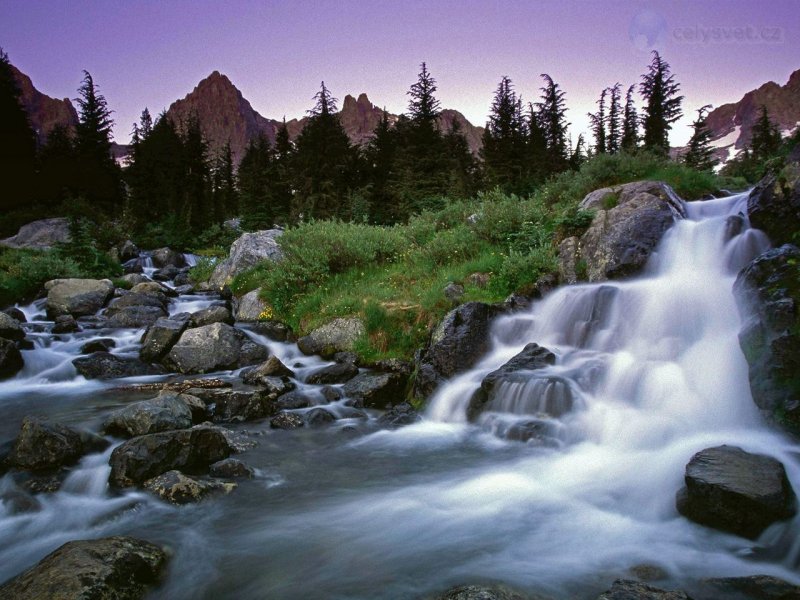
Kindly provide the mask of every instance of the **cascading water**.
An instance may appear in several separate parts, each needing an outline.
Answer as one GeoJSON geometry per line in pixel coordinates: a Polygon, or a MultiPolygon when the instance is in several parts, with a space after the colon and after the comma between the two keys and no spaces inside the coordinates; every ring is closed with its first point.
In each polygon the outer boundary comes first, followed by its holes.
{"type": "MultiPolygon", "coordinates": [[[[526,311],[498,319],[493,328],[493,349],[475,368],[451,381],[432,399],[424,422],[392,431],[348,435],[347,428],[279,432],[257,422],[240,426],[257,434],[258,445],[239,456],[258,473],[229,496],[175,509],[142,492],[111,493],[105,488],[110,450],[83,458],[57,493],[37,495],[38,509],[19,513],[5,500],[0,506],[0,581],[15,574],[68,540],[111,535],[135,535],[170,547],[173,552],[168,577],[150,598],[419,598],[465,582],[498,581],[555,598],[594,598],[617,577],[630,577],[629,568],[646,563],[665,573],[658,585],[681,587],[692,579],[766,573],[797,582],[799,521],[775,524],[756,542],[697,526],[677,514],[675,500],[688,458],[703,448],[728,443],[781,459],[796,490],[800,490],[800,471],[792,442],[764,424],[750,397],[746,364],[736,340],[740,322],[730,289],[738,270],[767,246],[758,231],[734,227],[747,195],[687,204],[687,216],[668,231],[642,277],[630,281],[562,287],[526,311]],[[533,341],[556,354],[555,363],[502,382],[472,424],[467,418],[470,402],[481,381],[533,341]],[[527,444],[502,438],[531,439],[527,444]]],[[[51,337],[44,323],[25,362],[51,355],[47,377],[36,367],[0,385],[0,402],[10,424],[0,431],[9,440],[23,415],[36,414],[97,429],[103,414],[129,400],[108,392],[115,383],[86,382],[69,371],[82,335],[51,337]]],[[[297,372],[297,388],[312,394],[305,375],[325,363],[302,355],[294,344],[278,344],[245,330],[297,372]]],[[[170,314],[201,309],[217,299],[199,295],[179,297],[170,307],[170,314]]],[[[124,353],[142,331],[114,333],[124,353]]],[[[0,496],[17,491],[9,476],[0,479],[0,496]]],[[[31,319],[41,306],[24,308],[31,319]]]]}

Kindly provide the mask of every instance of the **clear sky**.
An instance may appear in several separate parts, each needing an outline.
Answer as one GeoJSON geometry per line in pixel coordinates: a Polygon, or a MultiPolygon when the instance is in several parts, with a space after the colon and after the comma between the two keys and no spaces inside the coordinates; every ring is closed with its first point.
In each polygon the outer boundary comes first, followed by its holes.
{"type": "Polygon", "coordinates": [[[618,81],[625,86],[640,80],[655,47],[671,65],[685,97],[685,118],[670,140],[676,145],[686,141],[691,113],[701,105],[736,101],[745,92],[771,79],[782,85],[800,65],[800,1],[593,1],[427,0],[419,1],[347,0],[243,1],[212,2],[205,0],[0,0],[0,45],[40,91],[52,96],[74,98],[84,69],[90,71],[114,112],[116,140],[127,143],[132,124],[146,105],[155,114],[183,96],[215,69],[227,75],[260,114],[272,118],[303,116],[322,79],[338,98],[366,91],[374,103],[398,113],[406,110],[406,93],[424,59],[437,80],[442,106],[460,110],[475,124],[484,124],[494,89],[502,75],[509,75],[526,101],[536,100],[544,71],[564,88],[574,133],[587,128],[586,112],[592,109],[601,89],[618,81]]]}

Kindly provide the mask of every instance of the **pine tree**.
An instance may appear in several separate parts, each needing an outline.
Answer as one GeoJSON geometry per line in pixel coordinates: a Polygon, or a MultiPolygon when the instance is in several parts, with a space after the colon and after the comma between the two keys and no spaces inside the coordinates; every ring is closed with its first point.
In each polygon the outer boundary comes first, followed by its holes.
{"type": "Polygon", "coordinates": [[[569,150],[567,143],[567,129],[569,124],[566,120],[565,94],[547,73],[540,76],[545,80],[545,84],[541,89],[541,100],[537,105],[539,116],[539,121],[544,133],[547,148],[549,173],[556,173],[566,170],[568,166],[569,150]]]}
{"type": "Polygon", "coordinates": [[[284,117],[283,122],[276,134],[273,158],[270,169],[269,186],[269,194],[271,199],[274,218],[275,222],[285,225],[289,223],[292,203],[292,168],[294,152],[294,148],[290,140],[284,117]]]}
{"type": "Polygon", "coordinates": [[[295,174],[296,192],[293,198],[293,216],[297,219],[326,219],[340,217],[347,211],[349,194],[354,185],[356,173],[355,166],[356,154],[336,114],[336,101],[322,81],[320,90],[314,97],[316,106],[309,111],[310,119],[297,139],[294,163],[296,167],[295,174]]]}
{"type": "Polygon", "coordinates": [[[712,133],[708,127],[706,120],[708,111],[711,109],[711,105],[706,105],[697,110],[698,115],[696,120],[692,123],[693,133],[688,143],[687,150],[683,158],[683,162],[688,166],[701,171],[711,171],[718,162],[714,155],[714,149],[711,145],[712,133]]]}
{"type": "Polygon", "coordinates": [[[608,117],[608,126],[607,149],[608,153],[613,154],[619,152],[621,145],[622,124],[621,122],[622,114],[620,84],[617,83],[609,89],[610,93],[610,103],[608,117]]]}
{"type": "Polygon", "coordinates": [[[21,93],[16,83],[8,56],[0,47],[0,140],[0,179],[3,183],[3,190],[0,194],[0,213],[6,215],[12,209],[26,207],[34,195],[34,174],[36,162],[36,135],[29,122],[27,114],[21,103],[21,93]]]}
{"type": "Polygon", "coordinates": [[[366,171],[368,208],[371,220],[378,224],[389,224],[401,219],[397,212],[398,202],[389,185],[392,177],[397,150],[398,139],[396,130],[391,127],[387,111],[384,109],[381,119],[374,131],[371,139],[365,150],[366,171]]]}
{"type": "Polygon", "coordinates": [[[274,224],[274,216],[269,181],[269,173],[273,160],[272,152],[268,139],[262,134],[251,140],[240,163],[238,173],[242,227],[247,230],[259,230],[272,228],[274,224]]]}
{"type": "Polygon", "coordinates": [[[622,128],[621,148],[629,152],[633,150],[637,147],[639,139],[638,130],[638,117],[636,108],[634,103],[633,96],[636,85],[631,85],[626,94],[626,100],[623,119],[622,128]]]}
{"type": "Polygon", "coordinates": [[[605,101],[608,89],[603,89],[597,102],[599,110],[595,113],[588,113],[590,119],[591,127],[595,142],[594,147],[594,154],[604,154],[607,150],[606,129],[607,118],[605,111],[605,101]]]}
{"type": "Polygon", "coordinates": [[[52,129],[40,151],[38,157],[39,171],[37,193],[44,212],[54,208],[64,199],[70,197],[71,191],[78,188],[80,167],[73,137],[65,125],[59,124],[52,129]]]}
{"type": "Polygon", "coordinates": [[[227,218],[238,214],[238,197],[235,179],[235,172],[230,142],[228,141],[218,154],[214,162],[213,173],[213,183],[212,190],[215,215],[215,222],[220,223],[227,218]]]}
{"type": "Polygon", "coordinates": [[[467,198],[474,192],[475,168],[475,161],[462,130],[460,123],[454,119],[448,132],[444,137],[444,144],[449,163],[449,182],[445,193],[449,198],[462,199],[467,198]]]}
{"type": "Polygon", "coordinates": [[[191,114],[183,126],[182,140],[183,144],[184,170],[184,181],[183,185],[184,199],[182,211],[182,219],[193,233],[200,232],[216,221],[216,215],[212,204],[211,173],[208,157],[208,144],[204,138],[199,119],[196,114],[191,114]]]}
{"type": "Polygon", "coordinates": [[[510,79],[504,75],[497,89],[491,107],[490,117],[483,134],[481,156],[483,160],[484,178],[487,186],[499,186],[509,192],[518,191],[526,168],[526,151],[525,126],[521,111],[521,101],[517,96],[510,79]]]}
{"type": "Polygon", "coordinates": [[[578,170],[583,163],[587,160],[585,144],[585,140],[583,134],[579,134],[578,139],[571,153],[569,161],[570,169],[574,170],[578,170]]]}
{"type": "Polygon", "coordinates": [[[412,85],[408,94],[410,96],[408,113],[411,120],[417,123],[426,123],[433,127],[440,112],[440,104],[439,100],[435,98],[434,93],[437,89],[436,82],[427,69],[426,63],[423,61],[417,82],[412,85]]]}
{"type": "Polygon", "coordinates": [[[777,127],[772,123],[765,105],[761,105],[759,116],[753,125],[752,130],[750,147],[753,159],[758,162],[764,162],[775,156],[781,145],[781,136],[777,127]]]}
{"type": "Polygon", "coordinates": [[[526,161],[529,166],[526,175],[529,184],[537,184],[542,182],[547,176],[549,171],[548,166],[548,155],[547,140],[545,134],[544,128],[541,123],[540,115],[533,103],[529,104],[526,137],[526,161]]]}
{"type": "Polygon", "coordinates": [[[675,81],[674,76],[670,71],[670,65],[662,59],[657,51],[653,51],[653,58],[647,73],[643,75],[639,90],[645,101],[643,124],[644,128],[644,147],[666,156],[669,149],[669,141],[668,137],[672,124],[682,116],[681,105],[684,96],[677,95],[680,87],[675,81]]]}

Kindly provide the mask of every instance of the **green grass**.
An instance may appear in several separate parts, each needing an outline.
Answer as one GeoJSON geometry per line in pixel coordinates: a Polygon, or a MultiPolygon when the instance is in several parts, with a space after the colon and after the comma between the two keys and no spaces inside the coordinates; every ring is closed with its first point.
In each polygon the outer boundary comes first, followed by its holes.
{"type": "Polygon", "coordinates": [[[0,253],[0,306],[4,307],[19,302],[23,303],[33,300],[43,288],[44,282],[56,278],[84,277],[84,273],[76,262],[68,258],[64,258],[55,250],[42,251],[19,249],[13,249],[1,248],[0,253]]]}

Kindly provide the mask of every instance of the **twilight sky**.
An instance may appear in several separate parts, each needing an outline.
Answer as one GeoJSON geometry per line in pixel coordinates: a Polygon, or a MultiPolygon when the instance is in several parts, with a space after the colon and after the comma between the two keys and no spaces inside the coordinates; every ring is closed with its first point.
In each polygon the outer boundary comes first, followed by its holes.
{"type": "Polygon", "coordinates": [[[31,77],[36,88],[51,96],[74,98],[85,68],[92,74],[114,113],[116,141],[127,142],[133,124],[145,105],[155,114],[183,96],[215,69],[227,75],[260,114],[273,118],[303,116],[322,79],[338,98],[366,91],[373,102],[399,114],[406,109],[406,91],[415,80],[420,61],[426,61],[439,86],[438,94],[443,106],[460,110],[475,124],[483,125],[494,90],[502,75],[509,75],[525,101],[537,100],[541,73],[548,72],[565,90],[573,134],[587,129],[586,111],[593,110],[600,90],[619,81],[625,86],[639,81],[655,47],[670,64],[683,89],[685,117],[670,137],[674,146],[686,142],[693,111],[702,105],[736,101],[746,92],[771,79],[783,86],[793,70],[800,68],[800,4],[797,0],[677,1],[591,1],[431,0],[396,2],[380,0],[209,1],[205,0],[0,0],[0,43],[14,64],[31,77]]]}

